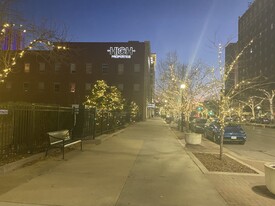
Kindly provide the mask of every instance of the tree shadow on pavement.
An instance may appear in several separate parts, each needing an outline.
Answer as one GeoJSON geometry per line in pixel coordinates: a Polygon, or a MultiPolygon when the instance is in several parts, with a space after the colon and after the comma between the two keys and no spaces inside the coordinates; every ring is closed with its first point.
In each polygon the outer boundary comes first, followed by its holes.
{"type": "Polygon", "coordinates": [[[256,193],[264,197],[270,198],[271,199],[275,199],[275,195],[268,190],[266,186],[267,185],[260,185],[252,187],[252,190],[256,193]]]}

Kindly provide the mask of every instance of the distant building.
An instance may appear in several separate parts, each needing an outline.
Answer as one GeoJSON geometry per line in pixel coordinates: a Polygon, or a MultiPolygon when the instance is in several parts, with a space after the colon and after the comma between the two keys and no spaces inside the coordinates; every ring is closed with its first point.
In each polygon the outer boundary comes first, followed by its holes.
{"type": "Polygon", "coordinates": [[[2,51],[3,50],[22,50],[24,47],[24,36],[25,30],[20,27],[19,28],[14,25],[5,24],[1,29],[3,34],[0,39],[0,43],[2,51]]]}
{"type": "Polygon", "coordinates": [[[252,39],[253,43],[247,48],[243,52],[239,59],[238,64],[238,82],[246,79],[250,79],[254,77],[261,76],[269,77],[269,81],[274,81],[275,79],[275,15],[275,0],[255,0],[250,6],[246,12],[239,18],[238,27],[239,28],[238,35],[238,52],[241,52],[244,47],[249,44],[252,39]]]}
{"type": "Polygon", "coordinates": [[[108,85],[116,86],[120,90],[127,101],[134,101],[139,105],[141,119],[144,120],[152,115],[153,109],[147,105],[153,105],[154,97],[155,73],[156,55],[151,53],[150,42],[144,42],[131,41],[127,42],[108,42],[104,43],[86,42],[62,42],[68,48],[68,52],[58,51],[58,58],[51,56],[48,51],[39,51],[40,56],[35,52],[30,51],[16,64],[16,68],[8,76],[4,84],[0,85],[0,90],[1,102],[16,101],[25,102],[54,104],[64,106],[70,106],[76,104],[82,104],[85,100],[96,80],[105,80],[108,85]]]}

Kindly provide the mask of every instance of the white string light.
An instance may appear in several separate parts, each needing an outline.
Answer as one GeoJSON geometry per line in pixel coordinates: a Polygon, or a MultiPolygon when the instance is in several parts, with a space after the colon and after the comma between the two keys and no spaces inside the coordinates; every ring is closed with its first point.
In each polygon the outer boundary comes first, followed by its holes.
{"type": "MultiPolygon", "coordinates": [[[[47,40],[41,39],[34,39],[34,40],[30,42],[28,46],[18,53],[18,56],[16,55],[12,58],[10,63],[7,63],[5,64],[6,68],[1,68],[0,73],[0,82],[3,83],[5,78],[6,78],[11,71],[12,69],[16,64],[18,58],[22,58],[26,52],[26,51],[31,50],[37,45],[35,44],[44,44],[52,48],[53,49],[63,50],[67,50],[68,49],[64,46],[56,46],[51,42],[47,40]]],[[[7,35],[8,28],[17,26],[14,24],[5,23],[2,25],[2,29],[0,35],[0,41],[4,39],[7,35]]],[[[24,30],[21,31],[24,33],[28,32],[24,29],[24,30]]],[[[19,25],[20,28],[24,27],[22,26],[24,25],[19,25]]]]}

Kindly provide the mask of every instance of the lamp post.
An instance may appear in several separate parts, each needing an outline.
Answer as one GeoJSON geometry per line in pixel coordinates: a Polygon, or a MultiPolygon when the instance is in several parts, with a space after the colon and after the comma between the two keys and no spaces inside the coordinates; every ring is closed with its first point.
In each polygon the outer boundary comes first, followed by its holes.
{"type": "Polygon", "coordinates": [[[185,84],[181,84],[180,86],[181,94],[181,126],[180,124],[181,128],[180,126],[180,131],[183,132],[183,121],[184,117],[183,110],[183,91],[186,87],[186,85],[185,84]]]}

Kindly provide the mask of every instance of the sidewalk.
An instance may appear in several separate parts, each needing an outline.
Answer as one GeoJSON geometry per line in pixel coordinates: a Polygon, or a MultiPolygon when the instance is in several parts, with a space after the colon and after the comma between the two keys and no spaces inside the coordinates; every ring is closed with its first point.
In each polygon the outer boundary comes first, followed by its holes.
{"type": "Polygon", "coordinates": [[[97,145],[87,142],[85,142],[83,151],[76,150],[65,154],[65,161],[59,157],[47,158],[4,175],[0,176],[1,187],[0,188],[0,205],[11,206],[59,205],[74,206],[78,205],[83,206],[122,206],[126,205],[135,206],[201,206],[205,205],[218,206],[228,205],[224,199],[223,193],[217,191],[215,187],[217,183],[208,175],[203,174],[187,153],[182,147],[175,135],[165,123],[160,119],[155,118],[130,126],[115,135],[105,139],[101,144],[97,145]]]}
{"type": "MultiPolygon", "coordinates": [[[[251,174],[243,175],[231,173],[214,173],[208,172],[204,174],[206,178],[210,180],[214,184],[216,189],[230,206],[275,206],[275,195],[269,192],[265,185],[264,168],[264,162],[252,160],[245,158],[241,158],[236,154],[228,149],[224,148],[224,154],[228,154],[256,169],[262,172],[260,175],[249,175],[251,174]]],[[[215,153],[219,154],[219,145],[216,144],[204,138],[203,137],[201,145],[197,146],[189,147],[185,147],[185,150],[190,153],[195,152],[208,152],[215,153]]],[[[184,135],[180,132],[173,130],[177,136],[181,139],[182,144],[185,145],[185,141],[181,137],[184,135]]]]}

